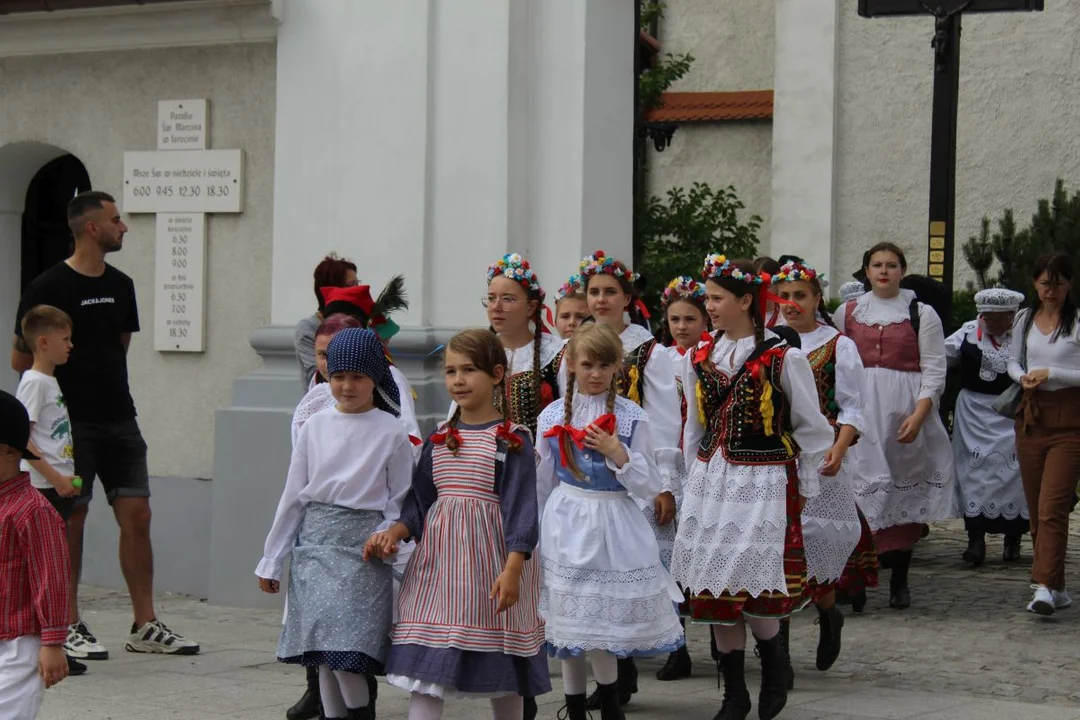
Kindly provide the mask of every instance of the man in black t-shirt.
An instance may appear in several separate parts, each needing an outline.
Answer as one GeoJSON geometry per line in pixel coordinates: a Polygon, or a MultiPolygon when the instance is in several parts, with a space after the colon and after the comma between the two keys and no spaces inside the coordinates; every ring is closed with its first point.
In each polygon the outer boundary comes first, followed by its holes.
{"type": "Polygon", "coordinates": [[[84,526],[95,477],[100,480],[120,528],[120,562],[133,605],[134,623],[126,647],[127,651],[190,655],[199,653],[199,645],[173,632],[156,619],[153,607],[153,564],[150,531],[149,483],[146,446],[137,423],[134,403],[129,389],[126,356],[132,333],[140,330],[134,285],[130,277],[105,262],[106,254],[121,250],[126,229],[111,195],[90,190],[70,200],[66,215],[76,243],[73,256],[42,273],[26,287],[18,308],[11,365],[19,374],[31,367],[33,358],[21,335],[20,324],[26,312],[37,305],[48,304],[66,312],[73,321],[72,350],[67,364],[56,367],[56,375],[70,416],[76,474],[85,482],[68,521],[68,540],[72,571],[71,620],[65,649],[72,658],[105,659],[109,654],[79,618],[77,594],[81,566],[84,526]]]}

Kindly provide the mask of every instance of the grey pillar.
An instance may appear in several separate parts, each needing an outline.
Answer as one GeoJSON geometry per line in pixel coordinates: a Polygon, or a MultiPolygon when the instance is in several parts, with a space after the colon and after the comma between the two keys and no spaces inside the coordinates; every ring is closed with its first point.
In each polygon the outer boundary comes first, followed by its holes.
{"type": "MultiPolygon", "coordinates": [[[[290,429],[292,414],[303,393],[299,367],[294,354],[293,327],[271,326],[253,332],[250,343],[263,359],[262,366],[234,381],[232,405],[216,412],[212,498],[211,543],[208,599],[212,604],[262,608],[280,606],[283,595],[271,596],[259,592],[254,572],[285,481],[291,454],[290,429]]],[[[417,391],[416,409],[422,432],[427,433],[445,416],[449,404],[442,378],[442,353],[435,350],[446,343],[455,330],[406,328],[395,338],[391,347],[396,362],[417,391]]]]}

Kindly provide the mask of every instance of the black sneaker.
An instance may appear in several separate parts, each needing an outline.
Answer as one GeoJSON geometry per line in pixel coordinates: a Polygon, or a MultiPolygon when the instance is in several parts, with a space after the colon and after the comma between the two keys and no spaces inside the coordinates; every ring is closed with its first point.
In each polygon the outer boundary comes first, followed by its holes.
{"type": "Polygon", "coordinates": [[[71,657],[72,656],[67,656],[68,668],[68,676],[71,677],[84,675],[87,671],[87,666],[71,657]]]}

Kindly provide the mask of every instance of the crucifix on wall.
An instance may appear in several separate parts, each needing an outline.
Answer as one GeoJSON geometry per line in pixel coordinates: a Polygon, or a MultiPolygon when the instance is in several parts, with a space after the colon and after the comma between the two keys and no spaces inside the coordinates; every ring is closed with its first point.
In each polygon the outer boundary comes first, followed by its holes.
{"type": "Polygon", "coordinates": [[[955,181],[958,95],[959,85],[959,53],[962,15],[972,13],[1043,11],[1045,0],[859,0],[858,14],[868,18],[899,16],[932,16],[935,20],[935,33],[931,44],[935,55],[934,73],[928,241],[928,275],[944,283],[951,297],[953,284],[955,221],[955,181]]]}

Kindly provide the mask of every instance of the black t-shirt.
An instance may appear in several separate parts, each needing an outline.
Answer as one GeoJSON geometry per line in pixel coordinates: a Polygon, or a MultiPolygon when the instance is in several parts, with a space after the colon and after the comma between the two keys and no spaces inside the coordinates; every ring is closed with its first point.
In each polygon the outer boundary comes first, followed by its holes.
{"type": "Polygon", "coordinates": [[[56,368],[56,375],[67,404],[70,417],[76,421],[111,422],[129,420],[136,416],[135,406],[129,390],[126,354],[121,335],[139,331],[138,313],[133,280],[109,264],[101,277],[91,277],[80,274],[62,261],[34,279],[23,293],[17,314],[15,333],[21,337],[21,321],[26,312],[38,305],[47,304],[65,311],[73,320],[72,349],[68,362],[56,368]]]}

